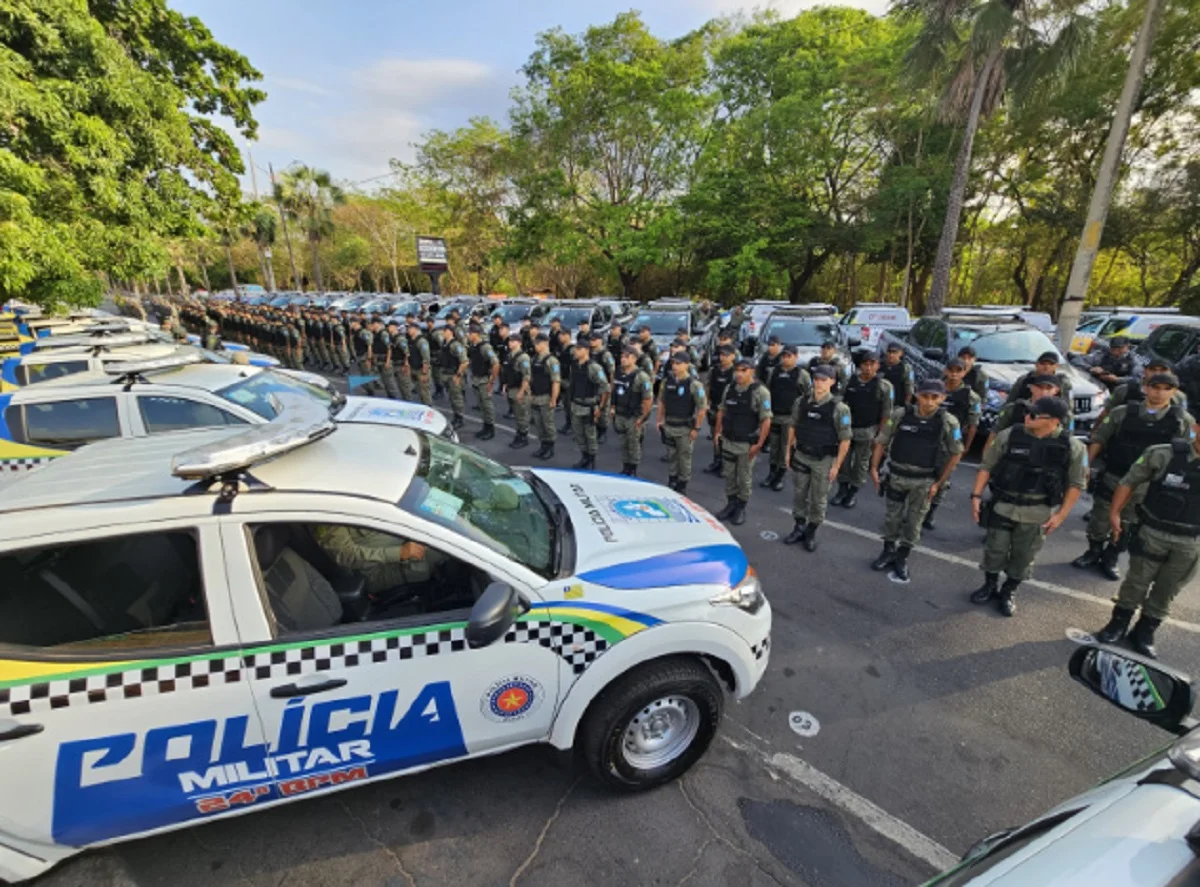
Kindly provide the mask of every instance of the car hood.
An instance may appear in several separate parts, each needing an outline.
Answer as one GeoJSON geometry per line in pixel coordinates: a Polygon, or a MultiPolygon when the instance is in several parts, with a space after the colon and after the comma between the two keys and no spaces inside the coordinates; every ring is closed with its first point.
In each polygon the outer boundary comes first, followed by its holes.
{"type": "Polygon", "coordinates": [[[386,425],[407,427],[437,435],[443,434],[447,424],[445,417],[437,410],[418,404],[395,400],[356,396],[349,396],[341,410],[334,416],[335,422],[386,425]]]}
{"type": "Polygon", "coordinates": [[[745,577],[748,567],[746,556],[726,528],[701,506],[663,486],[620,476],[601,473],[539,468],[532,472],[552,489],[567,507],[576,540],[576,576],[584,581],[613,588],[636,589],[694,584],[735,585],[745,577]]]}
{"type": "MultiPolygon", "coordinates": [[[[993,363],[980,361],[979,365],[984,369],[990,379],[1006,390],[1012,387],[1020,376],[1033,370],[1035,365],[1031,363],[993,363]]],[[[1060,364],[1059,372],[1064,374],[1070,379],[1072,387],[1072,396],[1096,396],[1102,389],[1085,374],[1073,366],[1060,364]]]]}

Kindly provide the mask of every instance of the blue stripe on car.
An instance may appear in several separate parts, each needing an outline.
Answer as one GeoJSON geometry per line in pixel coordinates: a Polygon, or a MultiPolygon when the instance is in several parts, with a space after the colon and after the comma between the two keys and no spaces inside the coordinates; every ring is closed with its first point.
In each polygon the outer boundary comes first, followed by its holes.
{"type": "Polygon", "coordinates": [[[676,551],[602,568],[579,574],[579,578],[587,582],[615,589],[628,590],[696,584],[727,584],[732,587],[744,580],[748,570],[747,557],[739,546],[731,544],[719,544],[676,551]]]}

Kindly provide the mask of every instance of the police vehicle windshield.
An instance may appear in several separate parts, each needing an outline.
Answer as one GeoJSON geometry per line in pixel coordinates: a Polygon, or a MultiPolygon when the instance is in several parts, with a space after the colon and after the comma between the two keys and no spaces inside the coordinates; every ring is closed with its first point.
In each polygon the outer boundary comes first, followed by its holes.
{"type": "Polygon", "coordinates": [[[318,401],[328,408],[333,402],[333,393],[296,378],[266,369],[214,393],[223,398],[251,410],[268,421],[275,419],[280,411],[280,404],[274,395],[282,393],[306,396],[318,401]]]}
{"type": "Polygon", "coordinates": [[[1038,357],[1045,352],[1058,352],[1051,340],[1043,332],[1030,328],[1019,328],[997,331],[980,328],[957,327],[956,338],[960,346],[969,342],[974,347],[978,361],[994,363],[1035,363],[1038,357]]]}
{"type": "Polygon", "coordinates": [[[647,312],[639,315],[630,328],[636,331],[643,325],[650,327],[651,336],[674,336],[678,328],[690,329],[689,314],[685,312],[647,312]]]}
{"type": "Polygon", "coordinates": [[[776,317],[768,321],[761,334],[761,340],[766,341],[776,335],[784,345],[819,347],[825,340],[838,338],[838,326],[833,322],[817,322],[797,317],[776,317]]]}
{"type": "Polygon", "coordinates": [[[546,506],[527,481],[504,466],[478,453],[437,437],[421,434],[422,448],[418,470],[398,505],[411,513],[434,522],[480,543],[544,576],[552,575],[552,525],[546,506]]]}
{"type": "Polygon", "coordinates": [[[582,322],[586,321],[590,323],[592,318],[592,308],[556,308],[550,311],[547,317],[547,322],[558,319],[564,328],[572,329],[582,322]]]}
{"type": "Polygon", "coordinates": [[[530,315],[533,306],[526,304],[518,304],[514,305],[504,305],[497,307],[492,313],[492,317],[497,316],[501,317],[503,321],[511,326],[518,324],[524,318],[530,315]]]}

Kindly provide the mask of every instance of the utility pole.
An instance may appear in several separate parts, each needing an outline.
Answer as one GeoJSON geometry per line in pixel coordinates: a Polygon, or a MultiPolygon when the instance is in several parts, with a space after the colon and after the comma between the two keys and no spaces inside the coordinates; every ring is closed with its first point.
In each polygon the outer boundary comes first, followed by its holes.
{"type": "Polygon", "coordinates": [[[1108,138],[1090,203],[1087,217],[1071,271],[1057,326],[1058,345],[1066,353],[1070,348],[1086,296],[1118,174],[1124,145],[1130,127],[1135,105],[1139,95],[1151,46],[1165,6],[1165,0],[1148,0],[1143,21],[1132,52],[1123,87],[1108,138]]]}
{"type": "MultiPolygon", "coordinates": [[[[264,245],[258,241],[257,225],[253,231],[260,262],[260,267],[264,276],[264,282],[269,292],[276,292],[276,285],[272,262],[272,251],[269,244],[264,245]]],[[[247,155],[251,178],[253,195],[256,205],[260,200],[255,167],[249,146],[246,147],[247,155]]]]}
{"type": "Polygon", "coordinates": [[[273,169],[273,165],[269,162],[268,167],[273,193],[276,198],[276,206],[280,215],[283,232],[287,248],[293,285],[303,292],[305,288],[297,273],[291,241],[288,230],[287,217],[285,210],[277,196],[275,175],[273,169]]]}

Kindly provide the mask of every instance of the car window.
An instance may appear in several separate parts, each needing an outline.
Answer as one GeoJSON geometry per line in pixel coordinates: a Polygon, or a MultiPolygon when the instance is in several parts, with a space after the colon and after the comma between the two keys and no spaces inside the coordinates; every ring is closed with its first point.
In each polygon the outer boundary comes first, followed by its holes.
{"type": "Polygon", "coordinates": [[[120,436],[116,397],[98,397],[21,405],[22,414],[18,432],[26,444],[54,447],[77,447],[93,441],[120,436]]]}
{"type": "Polygon", "coordinates": [[[1097,318],[1077,327],[1077,333],[1094,333],[1106,322],[1106,318],[1097,318]]]}
{"type": "Polygon", "coordinates": [[[218,390],[216,394],[226,400],[251,410],[265,419],[272,420],[279,414],[279,404],[274,394],[296,394],[312,398],[327,406],[332,403],[332,393],[295,377],[267,369],[249,376],[231,386],[218,390]]]}
{"type": "Polygon", "coordinates": [[[15,647],[21,650],[112,654],[155,648],[211,645],[212,639],[207,617],[195,535],[188,531],[166,531],[39,547],[0,554],[0,647],[15,647]]]}
{"type": "Polygon", "coordinates": [[[1176,329],[1168,329],[1163,331],[1153,343],[1153,348],[1158,356],[1174,363],[1178,362],[1188,355],[1193,334],[1190,330],[1176,329]]]}
{"type": "Polygon", "coordinates": [[[815,322],[805,317],[773,317],[768,321],[761,334],[763,341],[769,340],[773,336],[778,336],[783,345],[789,345],[813,347],[819,346],[827,339],[838,339],[838,325],[832,322],[815,322]]]}
{"type": "Polygon", "coordinates": [[[454,555],[397,535],[361,526],[333,523],[268,523],[247,527],[264,599],[277,637],[329,631],[346,624],[361,632],[363,623],[413,619],[469,610],[491,581],[489,576],[454,555]]]}
{"type": "Polygon", "coordinates": [[[18,365],[16,371],[17,382],[21,385],[28,385],[47,380],[54,379],[86,371],[89,365],[86,359],[67,361],[60,361],[42,364],[32,363],[23,363],[18,365]]]}
{"type": "Polygon", "coordinates": [[[422,450],[416,474],[399,503],[401,508],[474,540],[542,575],[550,575],[553,570],[550,543],[552,532],[545,506],[525,478],[481,454],[441,438],[421,434],[422,450]]]}
{"type": "Polygon", "coordinates": [[[688,314],[684,312],[671,312],[653,311],[639,314],[631,326],[635,331],[643,325],[649,326],[652,336],[673,336],[678,328],[688,328],[688,314]]]}
{"type": "Polygon", "coordinates": [[[160,395],[142,395],[137,398],[139,411],[147,432],[153,434],[199,427],[234,425],[246,425],[246,421],[227,411],[206,403],[179,397],[160,395]]]}
{"type": "Polygon", "coordinates": [[[1131,318],[1123,317],[1108,318],[1103,324],[1097,334],[1099,337],[1111,337],[1124,330],[1132,323],[1131,318]]]}

